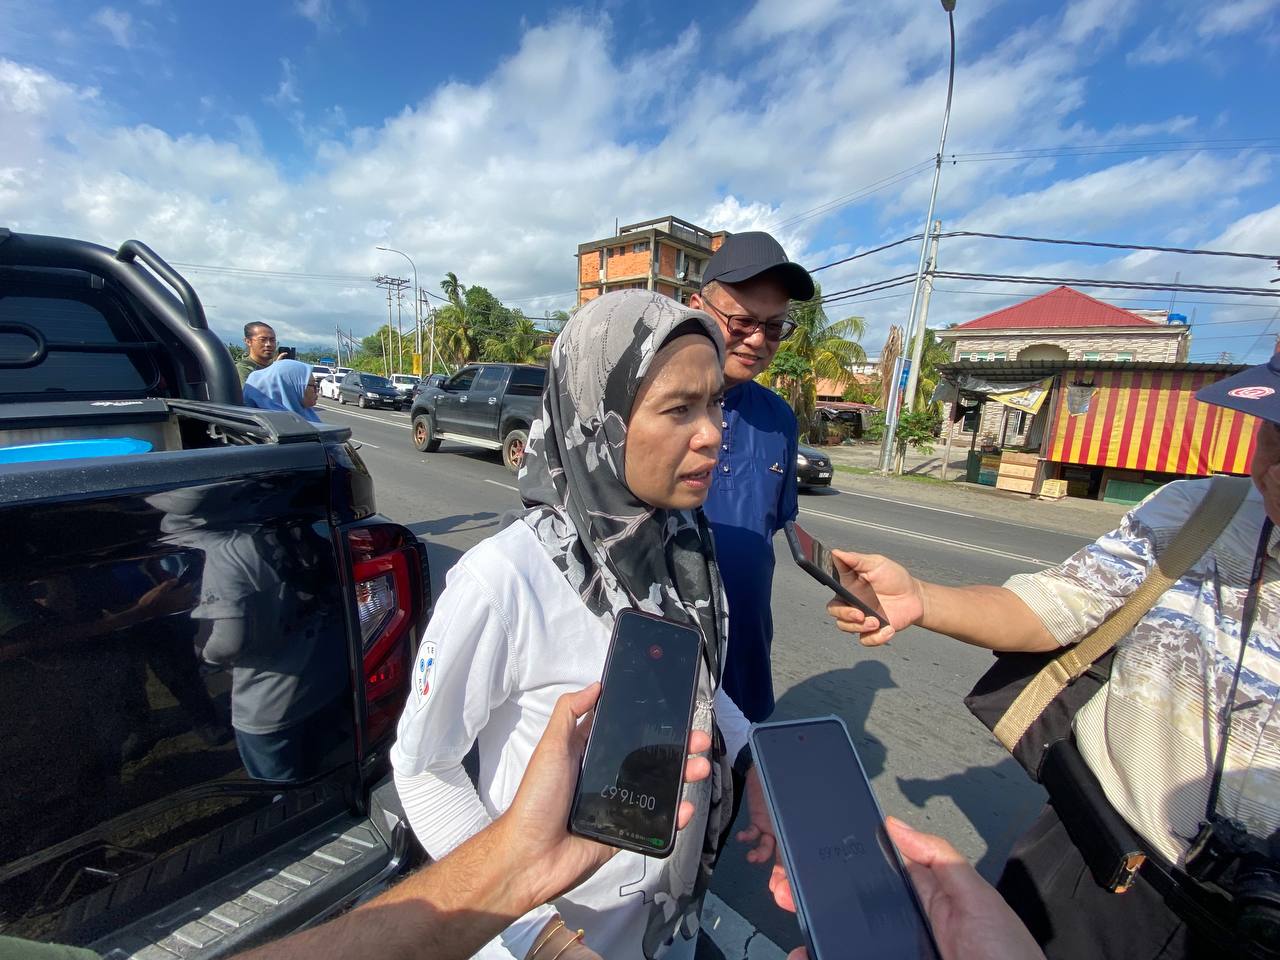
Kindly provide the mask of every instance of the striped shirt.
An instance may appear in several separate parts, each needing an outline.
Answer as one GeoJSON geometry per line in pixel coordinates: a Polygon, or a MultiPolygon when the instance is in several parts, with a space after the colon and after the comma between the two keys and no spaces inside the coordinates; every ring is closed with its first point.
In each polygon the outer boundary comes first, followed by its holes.
{"type": "MultiPolygon", "coordinates": [[[[1211,778],[1221,738],[1219,718],[1230,689],[1240,651],[1241,616],[1265,514],[1261,495],[1254,488],[1231,522],[1200,560],[1167,592],[1117,646],[1110,681],[1075,717],[1075,734],[1080,751],[1114,807],[1157,854],[1180,866],[1205,814],[1211,778]]],[[[1208,490],[1209,480],[1189,480],[1166,485],[1125,516],[1120,527],[1056,566],[1034,574],[1013,576],[1005,586],[1026,602],[1063,646],[1079,641],[1119,608],[1141,582],[1208,490]]],[[[1254,837],[1265,840],[1280,826],[1280,721],[1275,712],[1280,682],[1280,530],[1270,537],[1257,609],[1240,676],[1217,812],[1242,824],[1254,837]]]]}

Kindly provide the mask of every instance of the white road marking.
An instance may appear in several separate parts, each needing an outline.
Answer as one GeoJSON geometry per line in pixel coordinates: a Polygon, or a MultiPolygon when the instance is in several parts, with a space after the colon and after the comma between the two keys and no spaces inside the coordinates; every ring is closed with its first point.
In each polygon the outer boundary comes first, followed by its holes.
{"type": "Polygon", "coordinates": [[[1001,523],[1026,529],[1050,533],[1063,533],[1063,531],[1003,520],[960,512],[947,508],[942,508],[920,504],[915,502],[877,496],[854,491],[841,487],[837,487],[842,494],[885,502],[917,509],[945,513],[950,515],[990,522],[1001,523]]]}
{"type": "Polygon", "coordinates": [[[866,527],[885,532],[941,544],[975,552],[996,556],[1041,567],[1052,565],[1054,561],[1020,555],[984,546],[962,542],[909,530],[826,513],[806,508],[801,508],[801,513],[839,522],[866,527]]]}
{"type": "Polygon", "coordinates": [[[484,482],[504,488],[519,493],[518,487],[504,483],[485,478],[484,477],[484,482]]]}
{"type": "Polygon", "coordinates": [[[705,898],[700,920],[701,927],[715,944],[724,957],[745,960],[784,960],[785,952],[762,934],[747,920],[714,894],[708,893],[705,898]]]}
{"type": "Polygon", "coordinates": [[[411,429],[411,424],[378,417],[370,416],[366,414],[349,411],[343,407],[330,404],[325,404],[323,409],[347,416],[385,425],[396,426],[406,429],[411,429]]]}
{"type": "Polygon", "coordinates": [[[381,449],[379,446],[363,440],[358,440],[353,438],[353,442],[359,445],[359,447],[369,447],[375,449],[381,449]]]}

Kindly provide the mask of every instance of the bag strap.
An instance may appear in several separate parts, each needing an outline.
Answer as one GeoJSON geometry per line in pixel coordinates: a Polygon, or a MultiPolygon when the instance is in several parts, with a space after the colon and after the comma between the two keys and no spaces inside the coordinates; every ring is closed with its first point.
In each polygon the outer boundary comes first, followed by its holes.
{"type": "Polygon", "coordinates": [[[1011,752],[1052,701],[1071,683],[1108,652],[1147,614],[1157,601],[1205,552],[1224,530],[1247,496],[1251,481],[1247,478],[1216,476],[1199,505],[1163,551],[1143,582],[1116,612],[1085,638],[1048,662],[1024,688],[994,727],[993,732],[1002,745],[1011,752]]]}

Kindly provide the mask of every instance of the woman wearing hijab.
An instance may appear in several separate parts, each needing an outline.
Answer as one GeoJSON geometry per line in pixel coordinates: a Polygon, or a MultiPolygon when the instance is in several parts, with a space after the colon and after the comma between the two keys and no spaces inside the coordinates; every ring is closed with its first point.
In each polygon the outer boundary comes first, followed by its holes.
{"type": "Polygon", "coordinates": [[[540,419],[532,427],[519,480],[525,508],[502,531],[470,550],[451,570],[420,649],[392,760],[400,795],[416,834],[432,857],[442,856],[505,811],[558,696],[600,680],[615,619],[622,610],[637,609],[695,627],[704,639],[694,724],[711,735],[711,778],[683,789],[695,812],[665,861],[622,851],[590,880],[513,924],[482,956],[568,960],[599,955],[614,960],[693,957],[701,906],[718,843],[730,826],[729,765],[746,743],[748,724],[719,686],[727,632],[725,602],[708,527],[700,509],[709,488],[720,442],[723,344],[717,324],[707,315],[646,291],[624,291],[601,296],[578,310],[555,342],[540,419]],[[476,740],[481,758],[477,793],[461,763],[476,740]],[[571,942],[578,929],[586,930],[582,943],[571,942]]]}
{"type": "Polygon", "coordinates": [[[311,376],[311,367],[307,364],[292,359],[278,359],[265,368],[252,372],[246,379],[243,390],[245,405],[262,409],[288,411],[293,412],[312,422],[322,422],[314,408],[318,401],[318,390],[311,376]]]}

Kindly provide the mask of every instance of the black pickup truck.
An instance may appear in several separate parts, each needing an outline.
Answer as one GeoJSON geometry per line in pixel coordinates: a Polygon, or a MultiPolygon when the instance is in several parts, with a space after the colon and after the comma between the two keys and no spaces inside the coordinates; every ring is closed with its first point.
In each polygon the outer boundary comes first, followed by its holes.
{"type": "Polygon", "coordinates": [[[521,364],[486,363],[466,366],[439,386],[424,388],[414,400],[411,411],[412,440],[417,449],[424,452],[435,452],[444,440],[501,451],[504,464],[513,472],[518,471],[531,425],[540,413],[540,400],[546,381],[546,368],[521,364]]]}
{"type": "Polygon", "coordinates": [[[293,415],[244,408],[231,356],[210,329],[192,286],[147,247],[131,240],[115,252],[96,244],[0,231],[0,645],[0,934],[87,946],[109,959],[217,958],[318,921],[378,890],[413,861],[414,845],[388,773],[387,753],[412,676],[415,648],[429,612],[425,549],[410,531],[376,513],[371,478],[343,427],[313,424],[293,415]]]}

